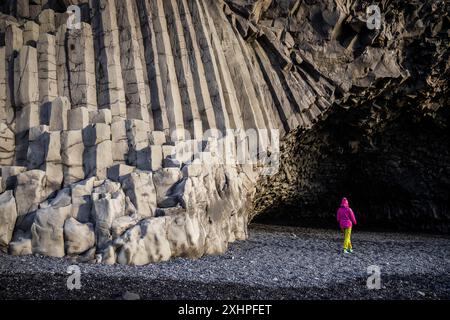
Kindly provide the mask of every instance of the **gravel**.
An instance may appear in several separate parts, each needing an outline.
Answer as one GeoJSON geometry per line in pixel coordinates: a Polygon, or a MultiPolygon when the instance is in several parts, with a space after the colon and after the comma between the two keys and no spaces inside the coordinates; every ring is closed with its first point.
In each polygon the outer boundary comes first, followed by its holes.
{"type": "Polygon", "coordinates": [[[0,254],[0,299],[122,299],[132,297],[143,299],[450,299],[450,237],[446,236],[369,232],[360,232],[356,229],[352,237],[355,253],[345,256],[341,251],[342,238],[339,231],[258,225],[251,225],[250,237],[247,241],[232,243],[226,254],[219,256],[208,256],[198,260],[179,258],[163,263],[141,266],[79,264],[81,272],[81,289],[67,290],[68,268],[72,263],[67,260],[34,255],[19,257],[0,254]],[[369,290],[366,285],[369,266],[379,266],[381,274],[381,290],[369,290]]]}

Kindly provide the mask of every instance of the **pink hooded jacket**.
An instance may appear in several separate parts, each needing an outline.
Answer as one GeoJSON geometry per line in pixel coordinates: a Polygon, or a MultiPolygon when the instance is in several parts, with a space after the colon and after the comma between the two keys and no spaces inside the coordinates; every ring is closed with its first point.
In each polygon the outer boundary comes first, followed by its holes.
{"type": "Polygon", "coordinates": [[[347,198],[343,198],[341,204],[341,205],[337,212],[337,221],[339,222],[340,226],[342,229],[351,228],[352,226],[357,224],[354,214],[352,210],[349,206],[347,198]]]}

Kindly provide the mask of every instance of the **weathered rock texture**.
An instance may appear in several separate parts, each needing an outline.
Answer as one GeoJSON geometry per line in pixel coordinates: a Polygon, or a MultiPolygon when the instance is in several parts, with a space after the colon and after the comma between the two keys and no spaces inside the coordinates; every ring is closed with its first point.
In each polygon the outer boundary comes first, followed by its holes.
{"type": "Polygon", "coordinates": [[[252,214],[271,220],[307,225],[335,225],[334,214],[342,196],[349,197],[363,227],[372,227],[449,233],[450,229],[450,189],[449,84],[449,2],[429,1],[396,1],[380,4],[383,19],[380,30],[369,31],[365,26],[364,11],[370,1],[320,1],[313,3],[292,0],[296,5],[289,7],[280,5],[262,15],[262,20],[272,15],[287,23],[298,53],[304,58],[303,67],[313,73],[316,78],[325,77],[334,89],[334,103],[327,113],[327,117],[311,130],[298,129],[289,134],[281,148],[280,174],[262,179],[259,184],[252,214]]]}
{"type": "Polygon", "coordinates": [[[380,4],[383,20],[381,30],[367,29],[366,1],[210,0],[115,0],[55,1],[5,1],[0,18],[0,198],[0,247],[14,254],[36,253],[78,260],[141,265],[180,256],[196,257],[224,252],[230,242],[247,238],[247,225],[256,214],[288,204],[297,207],[298,221],[314,212],[321,214],[344,192],[365,206],[367,221],[404,221],[405,225],[417,223],[423,228],[447,230],[449,177],[448,136],[444,134],[448,119],[448,8],[442,2],[380,4]],[[264,178],[278,169],[279,137],[284,139],[280,174],[264,178]],[[67,6],[79,5],[81,21],[66,13],[67,6]],[[260,149],[252,150],[249,130],[253,130],[260,149]],[[390,200],[395,191],[402,196],[390,200]]]}

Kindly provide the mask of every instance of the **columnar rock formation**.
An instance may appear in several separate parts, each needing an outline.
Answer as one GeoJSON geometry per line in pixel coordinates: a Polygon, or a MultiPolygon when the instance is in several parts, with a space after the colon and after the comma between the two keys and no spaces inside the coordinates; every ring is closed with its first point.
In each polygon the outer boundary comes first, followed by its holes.
{"type": "Polygon", "coordinates": [[[141,264],[166,260],[174,256],[196,257],[224,252],[229,242],[247,238],[247,212],[258,174],[266,161],[276,159],[278,144],[276,128],[272,120],[276,118],[268,102],[261,99],[265,94],[262,87],[251,79],[255,67],[248,52],[244,50],[221,9],[224,4],[211,1],[101,0],[96,1],[8,1],[2,9],[1,30],[4,45],[1,49],[1,140],[1,248],[13,254],[35,253],[59,257],[67,255],[82,261],[101,261],[107,263],[141,264]],[[244,134],[247,129],[253,130],[261,148],[250,155],[252,140],[244,134]],[[253,162],[250,156],[261,156],[253,162]]]}
{"type": "MultiPolygon", "coordinates": [[[[387,87],[403,83],[410,75],[403,64],[403,51],[379,45],[380,37],[393,37],[393,29],[367,30],[363,1],[329,1],[323,4],[308,4],[301,1],[189,0],[25,0],[5,2],[0,19],[0,157],[0,248],[16,255],[35,253],[59,257],[68,256],[76,260],[140,265],[180,256],[196,257],[224,252],[230,242],[247,238],[247,226],[254,214],[263,209],[251,210],[259,178],[277,172],[280,136],[293,145],[292,132],[303,132],[317,127],[337,106],[379,95],[387,87]]],[[[269,187],[257,197],[264,203],[274,203],[269,187]]],[[[407,34],[421,42],[422,32],[407,34]]],[[[436,59],[448,58],[448,50],[436,59]]],[[[429,81],[443,81],[438,75],[429,81]]],[[[448,76],[448,65],[441,68],[448,76]]]]}

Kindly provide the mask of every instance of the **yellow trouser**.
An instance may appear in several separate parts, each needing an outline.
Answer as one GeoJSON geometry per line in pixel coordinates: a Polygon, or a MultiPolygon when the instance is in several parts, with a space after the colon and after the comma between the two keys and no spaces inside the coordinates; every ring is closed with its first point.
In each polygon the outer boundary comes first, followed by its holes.
{"type": "Polygon", "coordinates": [[[351,233],[352,229],[351,227],[343,230],[344,232],[344,250],[350,250],[352,249],[351,238],[351,233]]]}

